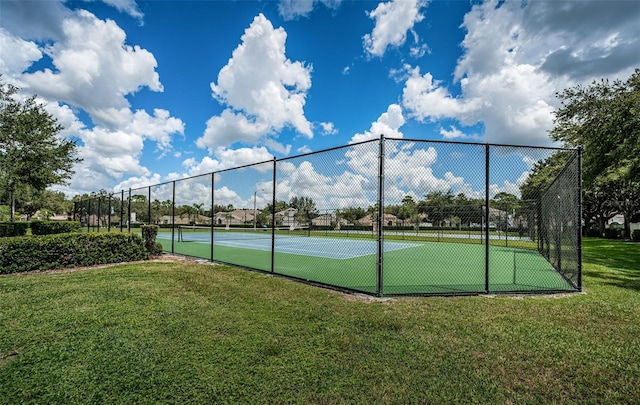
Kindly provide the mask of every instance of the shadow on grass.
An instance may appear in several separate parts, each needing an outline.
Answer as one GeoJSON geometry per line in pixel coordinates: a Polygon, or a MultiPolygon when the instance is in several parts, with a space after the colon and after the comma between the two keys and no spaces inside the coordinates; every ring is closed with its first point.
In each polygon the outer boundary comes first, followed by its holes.
{"type": "Polygon", "coordinates": [[[640,243],[594,238],[583,238],[583,263],[604,266],[610,269],[610,271],[604,272],[592,270],[583,270],[583,274],[587,276],[599,279],[604,284],[640,291],[640,243]]]}

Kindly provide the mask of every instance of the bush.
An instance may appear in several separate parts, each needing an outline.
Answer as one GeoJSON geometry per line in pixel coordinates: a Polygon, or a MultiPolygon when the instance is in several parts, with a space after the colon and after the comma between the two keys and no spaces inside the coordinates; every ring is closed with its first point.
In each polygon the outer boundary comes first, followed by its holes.
{"type": "Polygon", "coordinates": [[[75,232],[79,230],[81,226],[80,222],[76,221],[32,221],[30,225],[33,235],[46,235],[75,232]]]}
{"type": "Polygon", "coordinates": [[[589,237],[600,237],[600,233],[598,228],[591,228],[586,230],[586,236],[589,237]]]}
{"type": "Polygon", "coordinates": [[[606,228],[605,230],[604,237],[607,239],[620,239],[622,236],[622,231],[621,229],[611,228],[606,228]]]}
{"type": "Polygon", "coordinates": [[[70,233],[63,234],[40,236],[29,236],[0,239],[0,274],[4,274],[37,270],[46,270],[66,267],[85,266],[143,260],[149,258],[143,240],[139,235],[126,233],[70,233]]]}
{"type": "Polygon", "coordinates": [[[637,229],[632,232],[632,240],[635,241],[640,241],[640,229],[637,229]]]}
{"type": "Polygon", "coordinates": [[[29,226],[29,222],[7,222],[5,223],[0,223],[0,237],[7,237],[22,236],[26,235],[27,230],[29,226]]]}
{"type": "Polygon", "coordinates": [[[155,256],[162,254],[163,248],[161,244],[156,242],[156,238],[158,231],[159,227],[156,225],[142,225],[141,229],[142,231],[142,235],[145,245],[145,247],[148,253],[155,256]]]}

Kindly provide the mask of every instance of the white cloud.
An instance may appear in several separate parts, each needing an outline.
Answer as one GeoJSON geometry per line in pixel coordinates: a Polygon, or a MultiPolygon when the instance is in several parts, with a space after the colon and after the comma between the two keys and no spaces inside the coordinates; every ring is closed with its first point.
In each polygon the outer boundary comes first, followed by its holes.
{"type": "Polygon", "coordinates": [[[405,84],[403,91],[402,101],[404,108],[408,110],[410,116],[420,121],[430,120],[435,121],[446,118],[455,118],[467,124],[472,124],[476,122],[475,114],[482,104],[481,98],[455,98],[448,92],[446,88],[440,86],[440,82],[436,81],[430,73],[420,74],[420,69],[417,67],[413,69],[407,69],[410,75],[405,84]]]}
{"type": "Polygon", "coordinates": [[[211,83],[212,94],[219,102],[228,106],[221,115],[212,117],[207,123],[207,127],[203,136],[197,140],[198,147],[212,149],[219,146],[230,146],[237,142],[249,144],[256,144],[266,137],[280,131],[285,127],[291,127],[306,138],[313,138],[311,124],[304,115],[304,106],[306,102],[306,94],[311,86],[311,68],[300,62],[294,62],[286,58],[285,51],[286,33],[283,28],[274,29],[270,21],[261,14],[254,19],[241,38],[242,43],[235,49],[227,64],[219,71],[217,83],[211,83]]]}
{"type": "MultiPolygon", "coordinates": [[[[465,16],[462,27],[468,31],[462,43],[463,53],[454,71],[454,78],[460,85],[461,95],[453,96],[444,83],[434,79],[430,72],[420,75],[418,68],[405,68],[409,75],[404,87],[402,100],[408,116],[421,121],[456,120],[463,125],[483,124],[486,142],[521,144],[550,145],[547,131],[553,127],[553,111],[559,105],[554,93],[563,89],[604,77],[625,79],[640,62],[640,25],[636,24],[640,16],[640,2],[615,2],[615,7],[603,2],[512,2],[488,1],[474,6],[465,16]]],[[[450,136],[454,133],[445,131],[443,136],[450,136]]]]}
{"type": "Polygon", "coordinates": [[[333,126],[335,125],[331,122],[320,122],[319,125],[321,126],[322,130],[321,134],[324,135],[334,135],[338,133],[338,130],[333,126]]]}
{"type": "Polygon", "coordinates": [[[306,154],[312,152],[312,148],[311,150],[307,145],[302,145],[304,146],[299,147],[296,151],[301,154],[306,154]]]}
{"type": "Polygon", "coordinates": [[[273,157],[266,148],[262,147],[230,149],[220,147],[214,150],[214,159],[206,155],[199,163],[195,158],[191,158],[184,160],[182,164],[187,170],[182,177],[204,174],[216,171],[248,165],[261,162],[267,162],[269,163],[255,166],[256,170],[263,171],[272,169],[272,162],[273,157]]]}
{"type": "Polygon", "coordinates": [[[469,134],[465,133],[456,127],[452,125],[449,130],[444,128],[440,128],[440,133],[445,140],[455,140],[453,139],[462,140],[477,140],[481,138],[481,136],[474,134],[469,134]]]}
{"type": "Polygon", "coordinates": [[[0,48],[2,51],[2,58],[0,58],[0,74],[8,75],[10,77],[17,76],[26,70],[34,62],[42,58],[42,53],[34,42],[27,41],[12,35],[4,29],[0,27],[0,48]]]}
{"type": "Polygon", "coordinates": [[[426,54],[431,52],[426,44],[420,44],[422,45],[411,47],[410,50],[410,55],[414,58],[420,58],[426,54]]]}
{"type": "Polygon", "coordinates": [[[361,134],[360,133],[353,136],[350,143],[355,143],[378,138],[382,135],[386,137],[398,138],[402,138],[403,134],[398,130],[405,124],[405,119],[402,112],[402,108],[396,104],[391,104],[385,113],[381,114],[380,116],[376,121],[372,123],[370,129],[361,134]]]}
{"type": "Polygon", "coordinates": [[[343,0],[280,0],[278,7],[279,13],[283,18],[285,20],[293,20],[302,17],[307,17],[312,11],[315,5],[320,3],[331,9],[337,9],[342,1],[343,0]]]}
{"type": "Polygon", "coordinates": [[[126,34],[114,21],[98,19],[88,11],[78,10],[62,22],[63,38],[44,50],[51,58],[56,71],[48,69],[23,75],[22,79],[30,88],[29,90],[49,99],[61,100],[81,108],[88,112],[97,123],[108,125],[102,118],[103,110],[129,108],[129,103],[124,95],[134,93],[144,86],[154,91],[163,91],[156,70],[157,62],[150,52],[138,46],[125,45],[126,34]]]}
{"type": "Polygon", "coordinates": [[[426,1],[422,0],[393,0],[386,3],[379,3],[376,9],[368,13],[368,17],[375,20],[375,26],[371,34],[366,34],[363,38],[364,46],[367,53],[372,56],[383,56],[386,50],[389,46],[398,47],[404,44],[406,40],[407,34],[413,27],[417,23],[423,20],[424,16],[419,11],[426,5],[426,1]]]}
{"type": "Polygon", "coordinates": [[[137,19],[142,19],[144,15],[139,9],[135,0],[102,0],[106,3],[116,8],[120,11],[124,12],[137,19]]]}

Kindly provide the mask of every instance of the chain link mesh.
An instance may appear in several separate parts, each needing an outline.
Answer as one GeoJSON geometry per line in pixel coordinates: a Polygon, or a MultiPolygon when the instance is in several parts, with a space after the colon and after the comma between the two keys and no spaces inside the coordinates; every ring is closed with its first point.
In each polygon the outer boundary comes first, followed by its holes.
{"type": "Polygon", "coordinates": [[[235,168],[75,202],[74,215],[88,231],[118,228],[128,230],[150,223],[160,226],[158,240],[166,251],[271,272],[306,281],[377,295],[471,294],[497,292],[575,291],[581,289],[580,236],[581,172],[579,151],[529,147],[383,138],[332,149],[235,168]]]}

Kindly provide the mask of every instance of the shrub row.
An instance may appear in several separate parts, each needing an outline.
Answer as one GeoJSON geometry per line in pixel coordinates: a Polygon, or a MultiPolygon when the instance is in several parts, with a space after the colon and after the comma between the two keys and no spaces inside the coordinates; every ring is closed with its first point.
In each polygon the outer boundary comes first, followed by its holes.
{"type": "Polygon", "coordinates": [[[148,255],[143,239],[139,235],[126,233],[72,233],[54,235],[17,237],[0,239],[0,273],[5,274],[28,271],[54,269],[58,268],[133,261],[147,259],[148,255]]]}
{"type": "Polygon", "coordinates": [[[0,224],[0,237],[5,237],[22,236],[26,235],[27,230],[29,226],[29,222],[4,222],[0,224]]]}
{"type": "Polygon", "coordinates": [[[632,232],[632,240],[635,241],[640,241],[640,229],[637,229],[632,232]]]}
{"type": "Polygon", "coordinates": [[[81,226],[80,222],[76,221],[32,221],[30,225],[33,235],[46,235],[75,232],[79,230],[81,226]]]}

